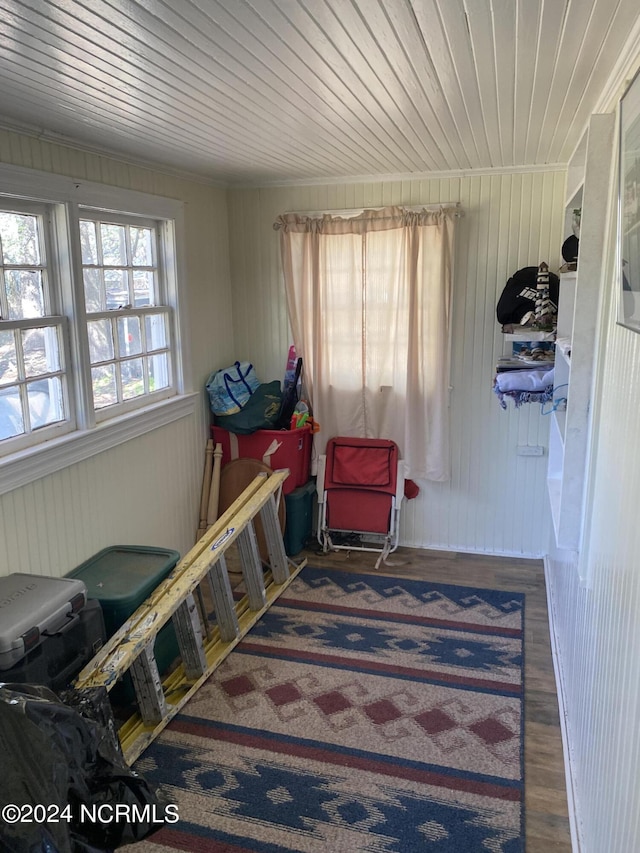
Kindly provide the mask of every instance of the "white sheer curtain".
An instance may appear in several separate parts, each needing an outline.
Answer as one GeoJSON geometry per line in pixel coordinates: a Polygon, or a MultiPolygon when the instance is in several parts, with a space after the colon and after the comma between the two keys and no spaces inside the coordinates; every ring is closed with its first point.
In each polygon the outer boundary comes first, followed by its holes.
{"type": "Polygon", "coordinates": [[[337,435],[390,438],[396,441],[407,464],[409,477],[442,481],[450,478],[449,426],[449,347],[454,225],[460,209],[453,207],[416,211],[397,207],[366,211],[355,217],[282,215],[273,226],[279,230],[289,316],[297,354],[303,358],[305,382],[321,432],[316,439],[321,453],[328,438],[337,435]]]}

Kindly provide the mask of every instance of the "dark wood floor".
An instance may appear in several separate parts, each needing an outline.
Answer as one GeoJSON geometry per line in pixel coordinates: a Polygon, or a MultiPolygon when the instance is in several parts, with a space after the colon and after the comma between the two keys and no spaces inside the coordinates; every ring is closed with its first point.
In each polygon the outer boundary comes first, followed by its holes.
{"type": "MultiPolygon", "coordinates": [[[[401,548],[389,557],[392,565],[383,565],[379,571],[385,574],[486,588],[519,591],[526,593],[525,614],[525,809],[527,853],[571,853],[571,846],[563,756],[557,698],[550,643],[543,565],[541,560],[534,560],[401,548]]],[[[297,556],[296,561],[306,556],[310,565],[330,565],[345,571],[370,572],[374,570],[376,554],[354,551],[323,554],[311,549],[297,556]]]]}

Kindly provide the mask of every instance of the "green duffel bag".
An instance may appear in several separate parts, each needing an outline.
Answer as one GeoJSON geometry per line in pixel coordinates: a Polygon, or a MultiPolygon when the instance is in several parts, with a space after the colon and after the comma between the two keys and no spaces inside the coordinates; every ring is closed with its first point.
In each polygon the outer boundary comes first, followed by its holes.
{"type": "Polygon", "coordinates": [[[271,382],[260,384],[239,412],[227,415],[215,415],[215,424],[226,429],[231,432],[244,435],[252,433],[260,429],[274,429],[280,410],[282,399],[282,394],[279,379],[271,382]]]}

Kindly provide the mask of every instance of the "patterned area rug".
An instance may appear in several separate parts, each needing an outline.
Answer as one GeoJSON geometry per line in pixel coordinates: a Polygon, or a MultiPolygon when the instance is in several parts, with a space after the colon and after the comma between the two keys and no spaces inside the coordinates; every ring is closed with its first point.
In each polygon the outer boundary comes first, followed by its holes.
{"type": "Polygon", "coordinates": [[[370,851],[377,853],[521,853],[524,849],[523,814],[523,595],[306,567],[138,762],[136,768],[179,807],[180,820],[135,847],[136,851],[183,851],[351,853],[370,851]]]}

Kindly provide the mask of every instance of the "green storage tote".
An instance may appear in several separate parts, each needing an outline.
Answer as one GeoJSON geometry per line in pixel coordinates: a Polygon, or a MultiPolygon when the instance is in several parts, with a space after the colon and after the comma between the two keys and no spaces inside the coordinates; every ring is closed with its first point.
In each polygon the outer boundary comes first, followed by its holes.
{"type": "Polygon", "coordinates": [[[310,480],[304,485],[300,486],[285,496],[286,520],[284,535],[285,552],[289,556],[296,556],[305,546],[312,535],[314,497],[316,489],[314,480],[310,480]]]}
{"type": "MultiPolygon", "coordinates": [[[[143,546],[112,546],[102,550],[69,573],[68,577],[80,578],[86,585],[89,597],[98,599],[102,607],[107,637],[111,637],[142,604],[178,563],[181,555],[175,550],[143,546]]],[[[158,667],[162,674],[180,653],[173,625],[169,622],[159,633],[156,639],[155,654],[158,667]]]]}

